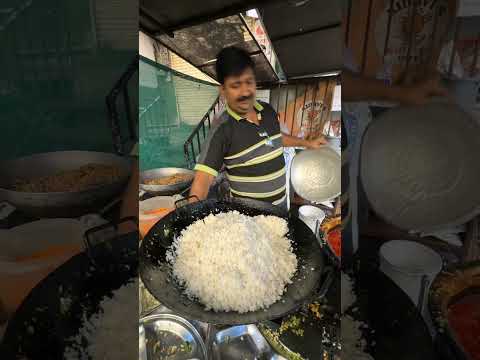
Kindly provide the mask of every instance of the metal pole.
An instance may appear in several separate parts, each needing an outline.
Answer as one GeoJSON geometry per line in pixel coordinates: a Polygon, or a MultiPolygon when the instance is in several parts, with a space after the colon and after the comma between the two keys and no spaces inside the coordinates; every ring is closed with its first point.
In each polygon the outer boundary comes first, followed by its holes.
{"type": "Polygon", "coordinates": [[[301,130],[303,126],[303,123],[305,107],[306,100],[308,88],[308,84],[309,83],[305,84],[305,89],[303,103],[302,108],[302,112],[300,128],[301,130]]]}
{"type": "Polygon", "coordinates": [[[284,113],[284,120],[286,126],[287,124],[287,115],[288,99],[288,87],[290,86],[286,85],[285,87],[286,91],[286,96],[284,97],[286,97],[284,113]]]}
{"type": "Polygon", "coordinates": [[[348,0],[347,14],[346,21],[345,41],[345,44],[348,48],[349,41],[350,25],[351,19],[352,1],[353,0],[348,0]]]}
{"type": "Polygon", "coordinates": [[[417,2],[413,1],[412,9],[410,13],[410,7],[409,10],[409,17],[410,23],[409,32],[410,30],[409,43],[408,45],[405,71],[406,74],[408,71],[411,59],[411,55],[412,47],[415,47],[415,33],[414,28],[415,24],[415,20],[417,9],[417,2]]]}
{"type": "Polygon", "coordinates": [[[199,153],[201,152],[201,148],[200,137],[198,130],[196,133],[198,147],[199,153]]]}
{"type": "Polygon", "coordinates": [[[276,110],[277,116],[279,111],[280,96],[281,90],[281,86],[282,85],[278,84],[277,89],[277,99],[276,110]]]}
{"type": "Polygon", "coordinates": [[[455,52],[455,46],[458,39],[460,24],[461,23],[457,20],[459,19],[455,19],[454,24],[454,37],[452,46],[452,50],[451,54],[449,67],[448,72],[448,76],[451,77],[453,71],[453,67],[455,52]]]}
{"type": "Polygon", "coordinates": [[[295,87],[294,107],[293,110],[292,124],[291,129],[291,134],[293,134],[293,132],[295,121],[295,112],[298,92],[298,84],[296,84],[295,87]]]}
{"type": "Polygon", "coordinates": [[[438,6],[435,10],[433,26],[431,38],[431,43],[429,47],[429,51],[427,55],[426,61],[427,65],[428,68],[432,67],[436,67],[434,65],[435,62],[433,58],[434,48],[435,50],[436,30],[438,25],[439,11],[438,6]]]}
{"type": "MultiPolygon", "coordinates": [[[[317,81],[315,85],[314,91],[313,94],[312,105],[313,109],[315,109],[315,105],[316,97],[318,89],[319,83],[321,82],[317,81]]],[[[310,124],[309,136],[310,135],[311,135],[313,127],[313,119],[311,119],[310,124]]]]}
{"type": "Polygon", "coordinates": [[[330,82],[328,79],[325,86],[325,93],[324,95],[322,104],[323,104],[320,115],[320,131],[323,132],[324,122],[323,124],[324,110],[327,110],[327,117],[328,115],[328,111],[326,108],[326,101],[328,93],[330,82]]]}
{"type": "Polygon", "coordinates": [[[136,139],[136,124],[133,123],[132,113],[131,110],[131,106],[128,91],[128,82],[126,82],[123,91],[123,97],[128,125],[129,127],[130,137],[131,141],[136,139]]]}
{"type": "Polygon", "coordinates": [[[479,33],[475,42],[475,47],[473,60],[471,70],[471,76],[472,78],[475,74],[475,70],[477,66],[478,62],[479,53],[480,47],[480,35],[479,33]]]}
{"type": "Polygon", "coordinates": [[[388,49],[388,45],[390,37],[391,29],[391,25],[393,14],[393,10],[394,0],[390,0],[390,5],[388,11],[388,16],[387,29],[384,46],[383,57],[382,62],[385,63],[385,56],[387,55],[388,49]]]}
{"type": "Polygon", "coordinates": [[[196,162],[195,149],[194,151],[193,139],[190,143],[191,148],[192,152],[192,157],[193,155],[192,160],[194,164],[196,162]]]}
{"type": "Polygon", "coordinates": [[[368,12],[367,19],[366,29],[364,45],[363,47],[362,60],[361,72],[364,73],[366,64],[367,52],[368,51],[369,33],[370,28],[371,16],[373,1],[374,0],[369,0],[368,12]]]}
{"type": "Polygon", "coordinates": [[[191,168],[192,162],[189,155],[188,150],[188,146],[186,142],[184,145],[184,154],[185,160],[187,164],[188,167],[191,168]]]}

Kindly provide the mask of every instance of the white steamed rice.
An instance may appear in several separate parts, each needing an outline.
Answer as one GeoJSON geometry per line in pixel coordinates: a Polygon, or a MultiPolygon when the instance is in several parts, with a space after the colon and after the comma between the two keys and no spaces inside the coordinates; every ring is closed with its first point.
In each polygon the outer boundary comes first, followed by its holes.
{"type": "Polygon", "coordinates": [[[342,271],[341,276],[341,310],[342,314],[341,321],[341,360],[374,360],[374,358],[369,354],[365,352],[365,350],[367,343],[363,336],[362,329],[369,327],[363,322],[355,320],[352,316],[345,314],[345,311],[351,307],[355,303],[356,299],[353,280],[346,274],[342,271]]]}
{"type": "Polygon", "coordinates": [[[176,239],[167,254],[167,261],[172,265],[173,275],[186,289],[186,295],[192,298],[196,298],[208,308],[217,311],[235,311],[242,313],[266,308],[280,299],[285,290],[285,286],[290,283],[297,267],[297,259],[292,250],[291,242],[286,236],[288,225],[284,219],[273,216],[263,216],[250,217],[234,211],[209,216],[192,224],[182,231],[181,235],[176,239]]]}
{"type": "Polygon", "coordinates": [[[138,307],[138,292],[139,284],[138,279],[132,281],[113,292],[113,298],[106,297],[101,301],[100,308],[100,312],[87,319],[84,314],[83,324],[78,335],[71,339],[72,344],[66,348],[64,355],[64,360],[130,360],[138,358],[138,345],[136,341],[138,338],[138,313],[136,310],[138,307]],[[83,346],[83,340],[86,340],[88,346],[83,346]]]}

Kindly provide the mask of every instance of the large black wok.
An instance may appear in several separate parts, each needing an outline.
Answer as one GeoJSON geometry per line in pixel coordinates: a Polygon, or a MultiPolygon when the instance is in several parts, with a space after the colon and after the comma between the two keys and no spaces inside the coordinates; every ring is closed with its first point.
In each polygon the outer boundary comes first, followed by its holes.
{"type": "Polygon", "coordinates": [[[187,205],[179,208],[160,220],[148,233],[141,244],[139,269],[141,278],[146,287],[155,298],[167,307],[187,318],[217,324],[247,324],[281,317],[298,309],[304,302],[309,300],[319,286],[324,264],[323,253],[312,231],[298,218],[287,214],[284,210],[267,203],[244,199],[234,199],[227,202],[208,200],[187,205]],[[209,215],[235,210],[243,214],[251,216],[262,215],[273,215],[285,218],[288,222],[289,228],[288,237],[294,242],[294,250],[298,260],[298,270],[294,276],[292,284],[288,285],[281,299],[266,309],[248,313],[207,311],[201,303],[188,299],[172,277],[169,267],[165,259],[166,250],[181,231],[194,222],[209,215]]]}
{"type": "Polygon", "coordinates": [[[368,324],[369,330],[364,332],[368,342],[368,352],[377,360],[438,360],[429,331],[420,313],[408,296],[391,280],[376,267],[363,264],[362,268],[353,275],[355,282],[355,289],[357,296],[357,301],[347,313],[355,318],[368,324]]]}
{"type": "MultiPolygon", "coordinates": [[[[18,309],[8,325],[3,341],[0,345],[0,359],[18,359],[22,357],[32,360],[37,359],[48,360],[64,359],[64,350],[70,343],[69,337],[77,335],[82,324],[82,316],[88,317],[98,311],[100,302],[105,296],[111,296],[112,292],[138,276],[138,234],[128,234],[116,238],[106,243],[99,244],[90,248],[89,252],[84,252],[72,258],[49,275],[33,289],[18,309]]],[[[125,311],[137,311],[136,307],[125,311]]]]}

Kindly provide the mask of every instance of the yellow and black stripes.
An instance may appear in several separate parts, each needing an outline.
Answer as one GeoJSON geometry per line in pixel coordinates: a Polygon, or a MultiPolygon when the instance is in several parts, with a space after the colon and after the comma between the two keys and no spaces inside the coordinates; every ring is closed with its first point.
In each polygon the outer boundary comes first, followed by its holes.
{"type": "Polygon", "coordinates": [[[260,151],[261,155],[253,156],[255,154],[248,154],[252,156],[247,156],[230,160],[225,159],[225,162],[227,169],[232,169],[240,167],[249,166],[255,165],[267,162],[276,158],[283,155],[283,147],[276,148],[268,147],[263,145],[260,151]]]}
{"type": "Polygon", "coordinates": [[[234,176],[227,174],[232,192],[237,195],[247,196],[253,198],[262,197],[264,198],[273,196],[279,194],[276,192],[281,192],[281,189],[285,189],[286,180],[285,175],[285,171],[281,170],[274,173],[274,175],[269,175],[258,177],[246,177],[234,176]],[[258,196],[250,195],[254,193],[258,194],[258,196]]]}
{"type": "Polygon", "coordinates": [[[283,134],[279,133],[261,141],[253,145],[238,153],[231,155],[229,155],[224,158],[226,161],[238,159],[242,160],[246,157],[254,157],[260,155],[259,152],[267,150],[259,150],[264,149],[266,144],[269,139],[275,148],[282,145],[282,135],[283,134]]]}
{"type": "Polygon", "coordinates": [[[218,176],[218,171],[206,165],[200,164],[196,164],[194,168],[194,170],[199,171],[201,171],[209,174],[215,177],[218,176]]]}
{"type": "Polygon", "coordinates": [[[216,177],[223,164],[225,165],[230,186],[232,196],[250,198],[269,202],[277,204],[285,199],[285,164],[283,152],[282,136],[276,113],[270,105],[256,102],[255,106],[261,126],[248,122],[229,108],[221,115],[221,122],[219,126],[212,130],[204,146],[195,170],[202,171],[216,177]]]}

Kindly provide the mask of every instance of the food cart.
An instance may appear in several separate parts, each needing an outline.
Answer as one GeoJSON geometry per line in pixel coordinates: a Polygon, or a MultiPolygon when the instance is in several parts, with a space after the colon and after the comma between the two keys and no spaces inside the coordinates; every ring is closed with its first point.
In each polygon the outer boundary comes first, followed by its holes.
{"type": "MultiPolygon", "coordinates": [[[[259,4],[254,16],[248,7],[218,7],[214,2],[202,4],[201,12],[187,6],[167,21],[160,21],[161,15],[170,9],[146,3],[141,7],[140,29],[158,44],[179,55],[215,80],[214,59],[223,46],[235,45],[247,50],[254,61],[259,92],[265,90],[270,93],[268,101],[279,115],[282,131],[293,135],[313,138],[326,134],[334,145],[318,152],[301,149],[295,149],[285,156],[291,167],[288,177],[290,196],[288,212],[282,212],[274,206],[253,201],[243,202],[228,198],[229,189],[220,177],[209,193],[208,199],[194,204],[185,205],[180,198],[188,196],[189,181],[176,194],[178,201],[167,215],[163,214],[144,237],[140,250],[140,300],[142,304],[141,330],[148,342],[143,350],[145,359],[149,358],[149,343],[160,340],[148,332],[156,326],[173,330],[173,323],[182,324],[181,331],[164,331],[162,344],[185,348],[185,339],[193,334],[194,344],[187,346],[200,358],[212,359],[261,358],[318,358],[333,359],[338,357],[340,351],[338,314],[340,283],[338,268],[340,264],[338,248],[336,253],[331,249],[323,235],[325,229],[339,231],[339,218],[335,206],[340,192],[338,176],[333,190],[316,188],[315,196],[309,195],[305,166],[320,159],[314,166],[322,166],[320,162],[330,159],[331,173],[339,176],[339,150],[335,146],[339,139],[339,119],[332,111],[332,100],[339,84],[338,71],[341,67],[340,20],[340,7],[331,1],[326,7],[316,2],[293,2],[289,4],[277,2],[259,4]],[[293,239],[300,248],[310,248],[305,270],[299,269],[299,284],[288,287],[281,300],[264,310],[242,313],[206,310],[202,304],[189,300],[167,274],[167,269],[162,265],[165,249],[186,225],[209,214],[234,209],[249,215],[274,214],[288,219],[289,226],[296,235],[293,239]],[[310,218],[308,211],[301,216],[301,206],[309,206],[320,211],[310,218]],[[324,217],[324,223],[332,222],[332,227],[320,228],[324,217]],[[320,43],[330,50],[326,54],[320,46],[311,46],[320,43]],[[158,248],[159,235],[163,246],[158,248]],[[311,269],[320,269],[313,275],[311,269]]],[[[210,128],[224,109],[223,99],[217,99],[192,130],[183,145],[184,161],[181,165],[186,169],[192,169],[210,128]]],[[[166,188],[159,192],[147,188],[143,182],[141,200],[174,194],[166,188]]],[[[151,173],[165,170],[145,169],[145,179],[151,173]]],[[[173,80],[179,75],[172,71],[173,80]]]]}

